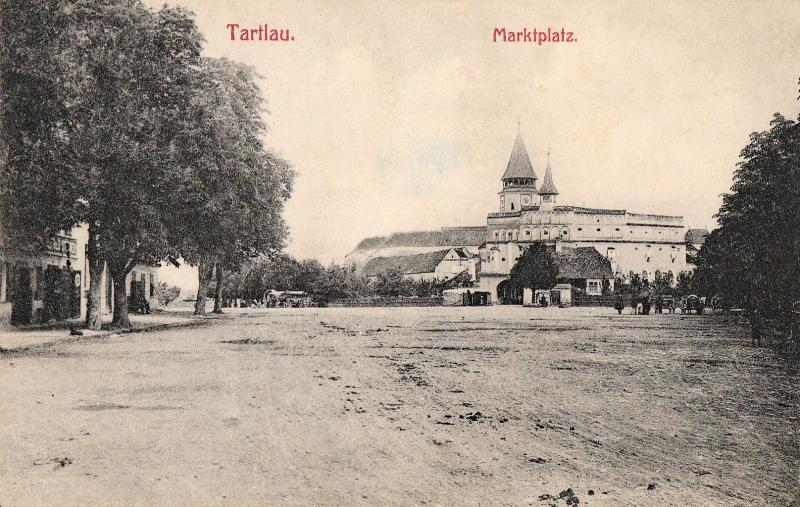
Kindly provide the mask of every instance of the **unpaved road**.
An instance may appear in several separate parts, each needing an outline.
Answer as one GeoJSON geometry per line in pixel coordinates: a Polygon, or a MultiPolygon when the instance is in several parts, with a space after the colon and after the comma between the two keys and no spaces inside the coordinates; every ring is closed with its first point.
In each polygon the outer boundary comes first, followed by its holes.
{"type": "Polygon", "coordinates": [[[525,505],[593,505],[789,505],[800,502],[800,392],[797,375],[764,349],[750,349],[745,329],[719,317],[677,316],[618,316],[604,310],[496,308],[295,309],[260,311],[199,327],[81,341],[34,352],[0,356],[0,506],[39,504],[236,505],[315,505],[502,504],[525,505]],[[576,494],[558,496],[569,487],[576,494]]]}

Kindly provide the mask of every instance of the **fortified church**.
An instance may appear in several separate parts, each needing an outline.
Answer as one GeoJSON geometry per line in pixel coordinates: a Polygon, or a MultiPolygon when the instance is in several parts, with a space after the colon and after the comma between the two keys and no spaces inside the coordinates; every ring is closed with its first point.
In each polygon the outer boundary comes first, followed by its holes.
{"type": "Polygon", "coordinates": [[[635,275],[653,281],[657,274],[676,276],[687,269],[687,233],[682,216],[646,214],[631,212],[624,209],[599,209],[560,204],[549,152],[541,184],[521,135],[518,133],[501,180],[497,211],[488,214],[486,226],[446,228],[439,231],[400,233],[386,237],[364,239],[348,257],[349,261],[365,270],[367,276],[376,276],[380,270],[394,268],[415,279],[442,279],[465,270],[472,274],[479,291],[487,291],[494,302],[502,301],[511,269],[527,245],[534,241],[543,241],[554,249],[564,277],[577,284],[590,295],[602,293],[604,286],[612,290],[615,277],[626,280],[635,275]],[[469,256],[471,262],[465,262],[464,255],[469,256]]]}

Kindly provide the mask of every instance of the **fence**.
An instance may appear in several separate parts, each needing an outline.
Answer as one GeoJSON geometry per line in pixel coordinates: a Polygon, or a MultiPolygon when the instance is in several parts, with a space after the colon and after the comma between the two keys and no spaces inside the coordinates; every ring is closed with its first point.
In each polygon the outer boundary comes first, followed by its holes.
{"type": "Polygon", "coordinates": [[[421,307],[442,306],[443,302],[443,297],[383,297],[371,298],[365,297],[363,298],[353,298],[332,300],[328,305],[330,307],[421,307]]]}
{"type": "MultiPolygon", "coordinates": [[[[583,294],[573,294],[571,298],[571,306],[590,306],[609,307],[613,307],[614,303],[614,296],[591,296],[583,294]]],[[[627,304],[629,304],[628,300],[627,304]]]]}

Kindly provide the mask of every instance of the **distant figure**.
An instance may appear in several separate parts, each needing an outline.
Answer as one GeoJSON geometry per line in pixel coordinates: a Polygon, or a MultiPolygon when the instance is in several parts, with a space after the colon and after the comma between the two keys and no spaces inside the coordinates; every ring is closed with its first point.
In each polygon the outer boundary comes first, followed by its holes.
{"type": "Polygon", "coordinates": [[[757,308],[752,311],[750,318],[752,347],[758,346],[759,348],[761,344],[762,324],[760,312],[757,308]]]}
{"type": "Polygon", "coordinates": [[[655,313],[660,314],[662,313],[663,307],[663,299],[661,295],[660,294],[656,297],[655,304],[655,313]]]}
{"type": "Polygon", "coordinates": [[[642,308],[643,314],[648,315],[650,314],[651,305],[649,297],[644,297],[642,303],[642,308]]]}
{"type": "Polygon", "coordinates": [[[614,301],[614,307],[618,312],[618,314],[621,314],[623,309],[624,309],[624,301],[621,295],[616,295],[614,301]]]}
{"type": "Polygon", "coordinates": [[[549,306],[548,305],[547,300],[544,295],[541,295],[539,303],[540,303],[540,306],[545,307],[549,306]]]}

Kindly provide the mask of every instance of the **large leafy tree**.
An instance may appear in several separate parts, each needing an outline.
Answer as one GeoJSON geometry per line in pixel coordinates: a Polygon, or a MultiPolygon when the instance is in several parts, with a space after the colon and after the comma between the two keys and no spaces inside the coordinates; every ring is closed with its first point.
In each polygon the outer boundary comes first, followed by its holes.
{"type": "Polygon", "coordinates": [[[708,291],[714,290],[732,300],[745,303],[749,308],[772,314],[789,312],[791,301],[800,299],[800,288],[796,282],[800,277],[800,160],[800,124],[775,114],[769,130],[751,134],[750,142],[742,151],[730,193],[723,195],[723,203],[716,217],[720,225],[707,239],[699,254],[696,281],[708,291]]]}
{"type": "Polygon", "coordinates": [[[516,290],[521,291],[526,288],[533,289],[550,288],[555,285],[559,272],[558,266],[554,255],[544,242],[533,242],[522,254],[511,270],[510,275],[511,284],[516,290]]]}
{"type": "Polygon", "coordinates": [[[89,257],[91,280],[87,326],[100,328],[100,279],[105,265],[115,285],[114,325],[129,326],[125,279],[137,263],[154,264],[171,253],[165,211],[176,207],[176,196],[168,186],[182,168],[176,161],[175,138],[188,124],[191,77],[197,67],[202,39],[189,12],[179,8],[146,9],[138,0],[106,0],[18,2],[3,0],[1,7],[3,109],[0,113],[8,145],[8,167],[4,174],[4,207],[10,228],[42,242],[59,231],[84,223],[89,225],[89,257]]]}
{"type": "Polygon", "coordinates": [[[172,240],[185,260],[198,266],[199,285],[195,314],[205,313],[206,296],[213,272],[217,274],[215,311],[221,311],[220,303],[224,269],[237,268],[245,259],[280,251],[288,233],[282,215],[283,205],[290,195],[294,172],[285,160],[265,148],[264,139],[267,127],[262,118],[264,103],[255,72],[251,67],[224,59],[205,58],[195,75],[189,109],[191,125],[177,136],[175,143],[181,167],[170,187],[180,197],[181,205],[175,209],[171,228],[172,240]]]}

